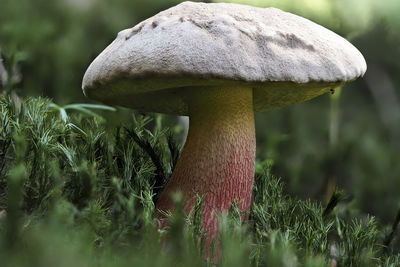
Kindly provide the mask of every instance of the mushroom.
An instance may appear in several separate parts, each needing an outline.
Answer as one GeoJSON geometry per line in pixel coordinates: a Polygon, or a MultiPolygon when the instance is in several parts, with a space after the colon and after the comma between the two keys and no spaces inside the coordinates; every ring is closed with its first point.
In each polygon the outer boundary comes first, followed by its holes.
{"type": "MultiPolygon", "coordinates": [[[[366,70],[366,63],[361,53],[346,40],[329,30],[305,18],[273,8],[260,8],[237,4],[185,2],[161,12],[131,28],[119,32],[117,38],[91,63],[83,78],[83,90],[86,96],[108,104],[114,104],[133,108],[137,110],[189,116],[190,120],[188,137],[176,167],[169,182],[156,203],[158,211],[170,211],[175,207],[170,194],[179,191],[184,194],[184,209],[187,214],[195,203],[196,192],[203,196],[202,225],[207,232],[208,241],[214,239],[217,233],[215,213],[227,210],[233,201],[237,201],[246,218],[249,213],[254,176],[255,144],[254,112],[260,112],[308,100],[363,75],[366,70]]],[[[158,212],[157,217],[163,218],[162,212],[158,212]]]]}

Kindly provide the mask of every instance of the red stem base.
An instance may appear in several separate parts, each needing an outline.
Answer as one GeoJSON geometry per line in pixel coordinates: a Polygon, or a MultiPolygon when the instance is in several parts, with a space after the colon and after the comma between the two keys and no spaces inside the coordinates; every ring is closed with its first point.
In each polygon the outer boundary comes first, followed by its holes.
{"type": "MultiPolygon", "coordinates": [[[[203,196],[202,219],[202,228],[207,231],[206,246],[217,236],[217,223],[215,215],[230,208],[232,201],[236,201],[247,218],[250,207],[252,187],[254,178],[255,138],[252,92],[251,88],[193,88],[188,99],[190,103],[190,126],[187,140],[171,179],[156,204],[156,208],[161,211],[171,211],[175,207],[171,195],[179,190],[184,196],[184,209],[187,215],[196,202],[196,192],[203,196]]],[[[160,211],[157,216],[160,219],[164,219],[160,211]]]]}

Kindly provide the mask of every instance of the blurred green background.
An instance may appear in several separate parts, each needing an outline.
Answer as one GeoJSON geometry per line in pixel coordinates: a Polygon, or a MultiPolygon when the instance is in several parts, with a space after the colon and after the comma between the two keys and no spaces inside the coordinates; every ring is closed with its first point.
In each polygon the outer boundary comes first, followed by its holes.
{"type": "MultiPolygon", "coordinates": [[[[257,155],[258,167],[267,162],[273,162],[273,173],[284,180],[289,194],[303,198],[309,198],[325,201],[336,184],[352,197],[352,205],[362,213],[369,213],[377,216],[384,222],[391,222],[400,203],[400,158],[398,154],[400,150],[400,33],[400,0],[299,0],[295,1],[285,0],[237,0],[227,1],[265,7],[274,6],[310,19],[344,36],[362,52],[368,64],[368,70],[365,77],[345,86],[332,95],[325,95],[307,102],[256,115],[257,155]]],[[[6,66],[16,66],[6,70],[11,73],[16,93],[22,96],[50,96],[58,104],[89,102],[83,95],[80,88],[82,77],[88,65],[115,37],[120,30],[131,27],[144,19],[182,1],[159,0],[0,0],[0,52],[6,66]]],[[[166,117],[167,123],[179,123],[175,117],[166,117]]]]}

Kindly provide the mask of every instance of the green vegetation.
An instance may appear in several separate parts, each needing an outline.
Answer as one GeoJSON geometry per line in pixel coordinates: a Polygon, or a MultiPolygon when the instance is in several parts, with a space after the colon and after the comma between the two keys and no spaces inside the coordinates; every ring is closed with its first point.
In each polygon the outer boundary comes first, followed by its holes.
{"type": "MultiPolygon", "coordinates": [[[[205,252],[198,240],[203,233],[199,226],[200,197],[191,220],[183,217],[180,209],[171,217],[170,232],[158,232],[154,218],[154,202],[171,174],[180,151],[178,139],[181,130],[172,116],[151,115],[147,117],[127,110],[87,103],[80,88],[85,69],[121,29],[130,27],[159,11],[181,2],[176,0],[52,0],[2,0],[0,7],[0,266],[212,266],[204,258],[205,252]],[[168,243],[162,243],[167,235],[168,243]]],[[[234,205],[229,214],[221,217],[220,266],[329,266],[333,260],[340,266],[400,266],[400,178],[400,61],[400,17],[398,13],[400,1],[328,0],[231,0],[234,2],[277,7],[309,18],[349,39],[365,56],[369,68],[365,77],[347,85],[332,95],[322,96],[305,103],[256,115],[257,153],[256,176],[250,220],[243,223],[234,205]]]]}
{"type": "MultiPolygon", "coordinates": [[[[345,86],[337,99],[333,100],[327,95],[292,107],[256,114],[257,160],[273,160],[273,173],[284,180],[288,194],[305,199],[310,198],[324,202],[329,198],[335,184],[354,197],[354,205],[363,213],[371,213],[389,224],[400,205],[400,196],[397,191],[400,186],[400,158],[398,154],[400,150],[400,99],[399,95],[400,81],[400,48],[398,50],[400,21],[398,14],[400,1],[344,0],[333,1],[327,0],[233,0],[228,2],[265,6],[274,6],[306,17],[338,33],[348,39],[363,53],[369,67],[365,77],[345,86]],[[336,107],[329,110],[331,104],[336,107]]],[[[2,0],[0,11],[0,56],[10,76],[8,86],[0,91],[10,91],[12,87],[19,96],[48,96],[61,106],[73,103],[85,103],[90,101],[84,97],[80,88],[84,72],[90,63],[115,37],[119,30],[134,26],[142,20],[182,1],[174,0],[56,0],[52,1],[38,0],[2,0]]],[[[107,122],[116,126],[123,121],[129,121],[130,115],[119,114],[107,122]]],[[[176,124],[176,117],[165,117],[164,122],[170,125],[176,124]]]]}
{"type": "MultiPolygon", "coordinates": [[[[62,117],[54,102],[40,98],[28,98],[18,105],[8,96],[0,98],[0,210],[0,256],[3,266],[149,266],[206,266],[211,264],[204,260],[204,249],[198,241],[202,234],[198,210],[201,206],[201,197],[193,211],[192,219],[184,218],[182,210],[178,208],[171,216],[171,225],[168,232],[157,231],[157,222],[153,218],[155,200],[159,191],[155,184],[162,186],[172,171],[179,151],[168,130],[151,123],[151,118],[136,115],[128,125],[114,129],[106,129],[105,118],[77,109],[62,117]]],[[[249,221],[243,223],[239,212],[233,204],[229,214],[222,214],[220,218],[220,266],[328,266],[333,259],[340,266],[398,266],[400,262],[398,251],[399,237],[391,236],[389,242],[383,240],[389,235],[390,229],[379,224],[375,218],[361,215],[355,216],[354,210],[344,200],[343,193],[337,191],[326,208],[310,200],[305,201],[287,196],[283,191],[283,183],[271,174],[270,164],[258,165],[251,212],[249,221]]]]}

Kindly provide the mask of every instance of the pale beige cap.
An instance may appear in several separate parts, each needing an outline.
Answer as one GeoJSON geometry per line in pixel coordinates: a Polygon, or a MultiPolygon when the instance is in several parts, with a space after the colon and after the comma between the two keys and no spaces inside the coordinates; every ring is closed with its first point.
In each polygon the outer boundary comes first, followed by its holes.
{"type": "Polygon", "coordinates": [[[237,4],[221,3],[204,3],[184,2],[144,21],[132,28],[121,31],[116,38],[91,64],[85,74],[82,86],[85,94],[89,97],[106,103],[131,107],[139,110],[184,115],[188,113],[187,100],[192,90],[201,90],[208,86],[247,86],[254,89],[254,111],[260,111],[304,101],[324,93],[341,84],[362,76],[366,70],[366,63],[361,53],[345,39],[331,31],[305,18],[274,8],[260,8],[237,4]]]}

